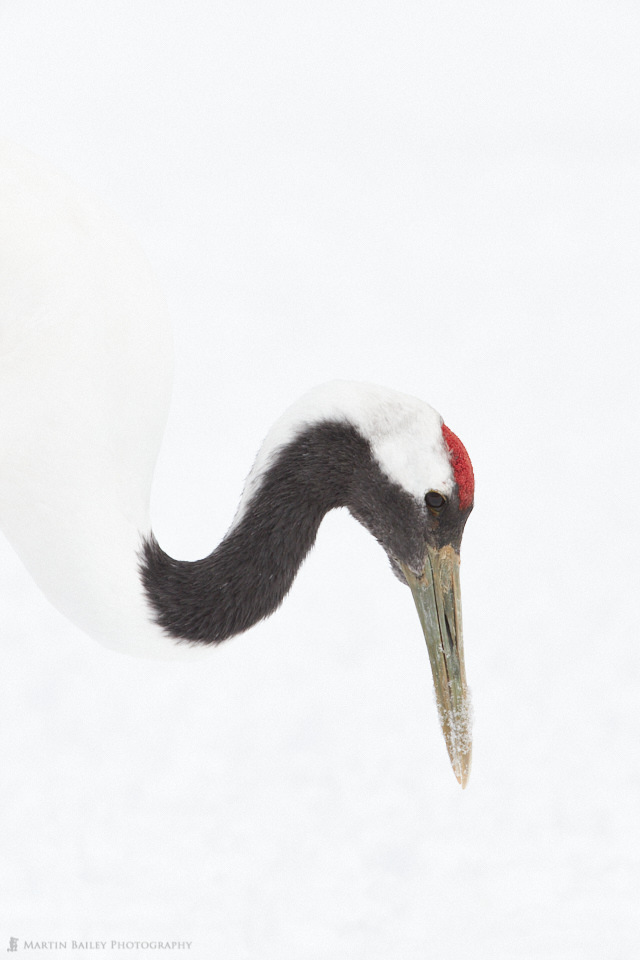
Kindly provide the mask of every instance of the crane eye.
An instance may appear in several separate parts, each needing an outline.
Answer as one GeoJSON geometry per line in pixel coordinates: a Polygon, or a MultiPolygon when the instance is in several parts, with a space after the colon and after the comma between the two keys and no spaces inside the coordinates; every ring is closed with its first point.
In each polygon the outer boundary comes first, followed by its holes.
{"type": "Polygon", "coordinates": [[[439,493],[435,491],[429,491],[425,496],[425,501],[428,507],[438,510],[444,506],[446,502],[445,498],[439,493]]]}

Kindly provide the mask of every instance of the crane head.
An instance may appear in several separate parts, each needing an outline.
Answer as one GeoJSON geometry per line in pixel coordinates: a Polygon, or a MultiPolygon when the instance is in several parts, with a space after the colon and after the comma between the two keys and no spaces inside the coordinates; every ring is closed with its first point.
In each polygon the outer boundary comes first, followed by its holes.
{"type": "Polygon", "coordinates": [[[410,587],[426,641],[432,672],[439,719],[454,773],[463,788],[467,785],[471,762],[471,704],[466,678],[463,643],[460,580],[460,546],[464,527],[473,507],[474,477],[470,458],[463,444],[434,411],[411,407],[411,414],[383,437],[369,436],[374,470],[354,482],[351,512],[376,538],[386,551],[395,575],[410,587]],[[380,477],[371,478],[379,469],[380,477]]]}

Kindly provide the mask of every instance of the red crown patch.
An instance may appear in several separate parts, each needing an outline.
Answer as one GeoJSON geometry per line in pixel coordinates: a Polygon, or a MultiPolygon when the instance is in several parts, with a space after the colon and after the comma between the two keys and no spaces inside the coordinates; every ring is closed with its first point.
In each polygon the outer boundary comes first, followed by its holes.
{"type": "Polygon", "coordinates": [[[471,460],[461,440],[443,423],[442,433],[450,454],[450,458],[454,473],[454,478],[459,490],[459,506],[462,511],[472,505],[474,498],[474,475],[471,460]]]}

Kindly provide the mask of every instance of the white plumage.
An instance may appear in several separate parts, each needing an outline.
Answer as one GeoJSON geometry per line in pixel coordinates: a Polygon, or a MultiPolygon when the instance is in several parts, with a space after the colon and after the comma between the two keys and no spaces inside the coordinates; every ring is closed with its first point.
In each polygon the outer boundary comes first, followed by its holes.
{"type": "Polygon", "coordinates": [[[52,603],[88,633],[112,647],[143,655],[155,653],[160,630],[150,622],[137,571],[140,535],[150,531],[149,500],[153,472],[169,404],[172,366],[171,335],[166,309],[144,255],[120,223],[42,162],[15,146],[3,142],[0,155],[0,524],[35,580],[52,603]]]}

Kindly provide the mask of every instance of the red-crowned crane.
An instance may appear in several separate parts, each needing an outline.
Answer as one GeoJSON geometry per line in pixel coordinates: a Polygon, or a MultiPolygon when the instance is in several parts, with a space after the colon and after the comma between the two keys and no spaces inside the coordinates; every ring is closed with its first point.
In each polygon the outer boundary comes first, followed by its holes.
{"type": "Polygon", "coordinates": [[[344,506],[381,543],[396,575],[412,591],[428,647],[441,725],[456,778],[466,786],[471,758],[470,712],[463,657],[458,554],[463,529],[473,505],[473,470],[464,446],[429,405],[404,394],[365,383],[334,382],[313,389],[287,410],[268,433],[250,473],[234,521],[220,544],[205,558],[191,563],[168,557],[152,534],[149,511],[152,475],[168,409],[171,381],[171,337],[164,303],[142,252],[120,224],[45,164],[14,146],[2,145],[0,157],[0,524],[37,584],[59,610],[90,635],[112,648],[142,656],[185,657],[246,630],[274,611],[284,599],[327,511],[344,506]]]}

